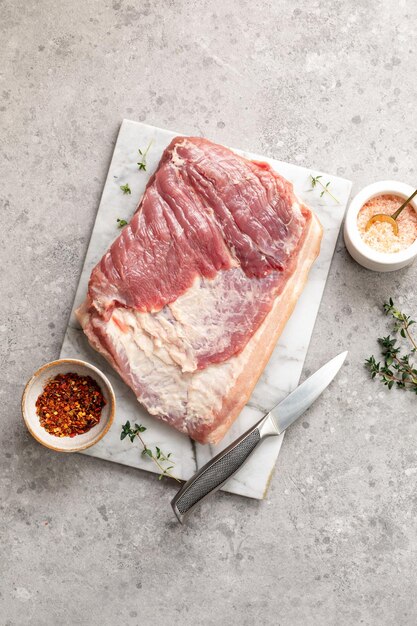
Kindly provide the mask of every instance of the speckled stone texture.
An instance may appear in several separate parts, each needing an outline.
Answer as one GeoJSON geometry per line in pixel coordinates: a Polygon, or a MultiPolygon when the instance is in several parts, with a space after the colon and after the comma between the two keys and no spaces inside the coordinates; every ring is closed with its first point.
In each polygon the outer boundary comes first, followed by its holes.
{"type": "Polygon", "coordinates": [[[344,347],[350,349],[348,360],[336,382],[286,437],[267,500],[259,503],[221,493],[198,510],[185,528],[177,525],[168,503],[176,488],[144,473],[83,456],[54,455],[31,439],[21,420],[19,403],[23,385],[34,369],[58,354],[119,124],[124,116],[186,133],[203,134],[220,142],[352,178],[355,192],[373,180],[392,178],[414,184],[417,146],[415,29],[417,8],[413,1],[250,1],[241,0],[132,2],[127,0],[0,1],[1,312],[0,621],[2,625],[204,624],[357,625],[414,625],[417,621],[415,594],[416,558],[417,397],[370,382],[362,366],[364,358],[378,349],[374,340],[388,328],[379,306],[390,294],[407,310],[417,315],[416,266],[392,275],[378,275],[360,268],[350,259],[340,238],[306,364],[305,376],[344,347]]]}

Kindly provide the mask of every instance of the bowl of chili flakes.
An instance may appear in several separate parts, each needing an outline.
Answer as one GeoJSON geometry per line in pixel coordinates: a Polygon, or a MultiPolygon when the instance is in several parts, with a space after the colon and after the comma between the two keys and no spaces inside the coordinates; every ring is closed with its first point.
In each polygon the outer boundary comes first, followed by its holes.
{"type": "Polygon", "coordinates": [[[65,452],[76,452],[81,451],[97,443],[108,431],[114,419],[116,401],[112,385],[104,374],[96,367],[84,361],[76,359],[60,359],[46,364],[39,368],[27,383],[22,396],[22,414],[27,427],[32,436],[41,444],[56,451],[65,452]]]}

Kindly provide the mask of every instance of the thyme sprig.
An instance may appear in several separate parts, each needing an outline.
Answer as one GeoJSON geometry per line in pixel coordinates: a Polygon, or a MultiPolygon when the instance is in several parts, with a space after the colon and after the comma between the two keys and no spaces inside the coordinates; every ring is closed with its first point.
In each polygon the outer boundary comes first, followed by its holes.
{"type": "Polygon", "coordinates": [[[417,370],[414,364],[411,360],[411,354],[417,353],[417,344],[410,332],[409,327],[416,322],[395,307],[391,297],[388,303],[384,303],[383,308],[386,314],[392,316],[394,320],[393,333],[398,333],[411,344],[411,353],[401,354],[402,347],[397,344],[397,339],[389,335],[385,337],[378,338],[383,358],[383,362],[377,362],[373,355],[365,361],[365,365],[370,372],[372,378],[378,377],[384,385],[390,389],[395,385],[400,388],[413,390],[417,395],[417,370]]]}
{"type": "Polygon", "coordinates": [[[325,184],[321,181],[322,175],[319,175],[315,177],[310,174],[311,182],[311,189],[314,189],[317,185],[321,186],[322,190],[319,197],[323,197],[326,192],[333,200],[339,204],[340,204],[340,202],[332,193],[329,188],[331,183],[329,181],[325,184]]]}
{"type": "Polygon", "coordinates": [[[152,140],[151,140],[145,150],[143,151],[140,149],[138,149],[138,152],[141,157],[140,161],[137,163],[138,167],[139,170],[143,170],[146,171],[146,160],[147,154],[152,144],[152,140]]]}
{"type": "Polygon", "coordinates": [[[120,185],[120,188],[125,196],[127,194],[129,195],[131,194],[131,190],[129,184],[127,183],[124,185],[120,185]]]}
{"type": "Polygon", "coordinates": [[[412,352],[417,352],[417,343],[410,334],[409,329],[410,326],[416,323],[411,317],[406,315],[397,309],[394,305],[392,298],[390,298],[388,303],[384,303],[383,307],[386,314],[390,314],[395,319],[394,332],[400,332],[400,335],[404,338],[408,338],[412,346],[412,352]]]}
{"type": "Polygon", "coordinates": [[[140,424],[135,424],[132,429],[129,419],[122,427],[120,438],[122,441],[128,436],[132,444],[137,436],[143,447],[142,455],[150,458],[157,466],[160,472],[158,479],[160,480],[165,476],[172,478],[178,482],[181,482],[169,471],[174,468],[174,464],[167,467],[163,464],[169,463],[173,463],[171,456],[173,456],[171,452],[167,454],[162,451],[157,445],[154,451],[147,446],[141,434],[147,430],[146,427],[140,424]]]}

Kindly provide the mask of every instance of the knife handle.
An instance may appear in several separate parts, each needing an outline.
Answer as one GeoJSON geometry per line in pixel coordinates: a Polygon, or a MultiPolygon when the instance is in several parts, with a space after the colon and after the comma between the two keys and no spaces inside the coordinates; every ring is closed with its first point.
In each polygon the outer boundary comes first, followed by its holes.
{"type": "Polygon", "coordinates": [[[182,523],[186,515],[205,498],[219,489],[239,470],[262,440],[269,436],[278,434],[272,420],[268,414],[236,440],[207,463],[183,485],[171,502],[172,507],[178,519],[182,523]]]}

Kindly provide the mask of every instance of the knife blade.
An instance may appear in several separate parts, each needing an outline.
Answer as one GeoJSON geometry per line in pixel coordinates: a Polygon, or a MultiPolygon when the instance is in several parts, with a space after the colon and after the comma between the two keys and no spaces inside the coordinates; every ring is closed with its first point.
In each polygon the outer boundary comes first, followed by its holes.
{"type": "Polygon", "coordinates": [[[171,502],[172,507],[177,518],[182,523],[187,515],[204,499],[219,489],[241,468],[261,442],[267,437],[280,435],[310,407],[332,381],[340,369],[348,353],[341,353],[325,364],[272,409],[258,422],[206,464],[182,486],[171,502]]]}

